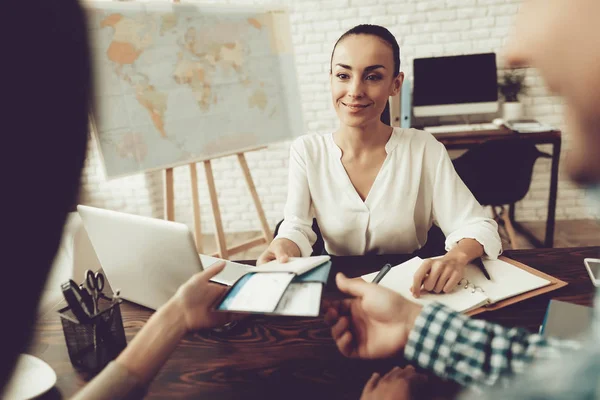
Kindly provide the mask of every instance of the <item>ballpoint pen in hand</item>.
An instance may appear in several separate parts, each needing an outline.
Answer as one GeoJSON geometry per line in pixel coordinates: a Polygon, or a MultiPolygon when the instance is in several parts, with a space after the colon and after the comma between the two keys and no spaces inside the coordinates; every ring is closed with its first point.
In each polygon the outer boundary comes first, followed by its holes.
{"type": "Polygon", "coordinates": [[[391,264],[387,263],[382,268],[373,280],[372,283],[378,284],[389,271],[391,268],[392,267],[391,264]]]}

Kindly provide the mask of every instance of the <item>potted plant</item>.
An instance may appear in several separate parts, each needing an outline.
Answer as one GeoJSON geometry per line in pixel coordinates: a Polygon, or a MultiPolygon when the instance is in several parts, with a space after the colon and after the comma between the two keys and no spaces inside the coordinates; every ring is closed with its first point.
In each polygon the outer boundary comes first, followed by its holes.
{"type": "Polygon", "coordinates": [[[521,68],[512,68],[504,71],[498,83],[498,87],[501,95],[504,99],[503,110],[503,117],[505,121],[516,120],[523,118],[523,105],[519,100],[519,95],[525,93],[527,88],[524,81],[525,79],[525,69],[521,68]]]}

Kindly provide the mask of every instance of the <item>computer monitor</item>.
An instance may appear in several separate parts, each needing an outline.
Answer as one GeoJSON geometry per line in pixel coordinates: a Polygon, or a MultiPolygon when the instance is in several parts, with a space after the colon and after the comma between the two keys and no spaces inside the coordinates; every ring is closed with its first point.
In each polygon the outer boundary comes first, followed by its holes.
{"type": "Polygon", "coordinates": [[[493,113],[498,110],[498,97],[496,57],[495,53],[478,54],[414,59],[413,66],[413,112],[415,117],[428,117],[437,116],[493,113]]]}

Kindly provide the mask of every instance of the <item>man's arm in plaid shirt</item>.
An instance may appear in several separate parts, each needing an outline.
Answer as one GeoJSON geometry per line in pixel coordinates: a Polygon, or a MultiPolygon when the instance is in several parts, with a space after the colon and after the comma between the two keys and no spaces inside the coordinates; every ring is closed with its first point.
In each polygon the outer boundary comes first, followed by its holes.
{"type": "Polygon", "coordinates": [[[437,303],[424,306],[411,331],[404,352],[405,358],[425,369],[432,371],[438,376],[454,380],[464,385],[492,385],[505,376],[522,373],[533,360],[555,358],[566,350],[576,349],[578,345],[573,342],[567,342],[545,338],[539,335],[529,333],[526,329],[514,328],[508,329],[496,324],[474,319],[458,313],[437,303]]]}

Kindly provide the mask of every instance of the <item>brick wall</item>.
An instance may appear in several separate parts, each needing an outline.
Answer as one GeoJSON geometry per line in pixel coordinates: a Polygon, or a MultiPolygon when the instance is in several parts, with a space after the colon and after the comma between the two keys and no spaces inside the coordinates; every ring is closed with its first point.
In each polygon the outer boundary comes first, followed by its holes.
{"type": "MultiPolygon", "coordinates": [[[[291,13],[291,24],[301,91],[302,109],[306,132],[325,132],[334,130],[338,123],[330,100],[329,81],[329,57],[334,43],[344,31],[359,23],[370,23],[384,25],[395,35],[401,46],[402,69],[410,78],[413,58],[495,51],[500,52],[521,1],[511,0],[328,0],[319,1],[303,0],[288,0],[277,3],[258,0],[250,1],[197,1],[201,4],[282,4],[288,6],[291,13]]],[[[91,141],[84,174],[81,201],[87,204],[144,215],[162,217],[163,210],[162,175],[158,173],[142,174],[110,181],[105,180],[95,142],[91,141]]],[[[269,222],[273,226],[282,216],[287,193],[287,163],[289,143],[282,143],[257,152],[247,153],[247,159],[269,222]]],[[[227,232],[258,230],[259,224],[239,166],[235,157],[214,160],[213,166],[224,225],[227,232]]],[[[562,101],[548,94],[535,70],[529,70],[527,79],[530,89],[524,101],[527,115],[563,129],[562,101]]],[[[536,164],[531,189],[526,198],[517,206],[517,218],[524,220],[541,220],[545,219],[549,182],[550,160],[541,159],[536,164]]],[[[570,184],[562,172],[564,164],[561,160],[561,174],[556,214],[558,219],[586,218],[593,214],[582,191],[570,184]]],[[[192,211],[188,167],[175,168],[176,220],[192,225],[192,211]]],[[[204,232],[212,232],[212,214],[202,165],[198,165],[202,228],[204,232]]],[[[564,131],[563,150],[568,147],[568,132],[564,131]]]]}

